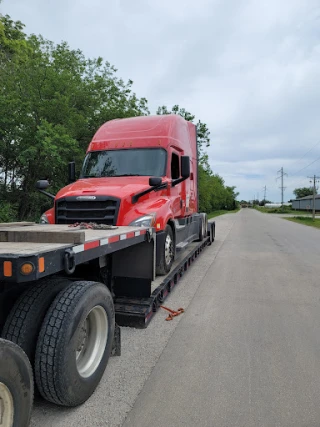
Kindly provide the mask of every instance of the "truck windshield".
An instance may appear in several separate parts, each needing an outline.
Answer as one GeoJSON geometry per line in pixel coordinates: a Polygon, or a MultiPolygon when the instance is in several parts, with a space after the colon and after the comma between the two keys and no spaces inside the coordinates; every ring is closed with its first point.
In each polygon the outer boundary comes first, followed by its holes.
{"type": "Polygon", "coordinates": [[[166,171],[166,160],[167,154],[164,149],[148,149],[141,148],[137,149],[130,149],[103,151],[96,151],[88,153],[85,159],[81,175],[81,178],[89,178],[127,176],[164,176],[166,171]]]}

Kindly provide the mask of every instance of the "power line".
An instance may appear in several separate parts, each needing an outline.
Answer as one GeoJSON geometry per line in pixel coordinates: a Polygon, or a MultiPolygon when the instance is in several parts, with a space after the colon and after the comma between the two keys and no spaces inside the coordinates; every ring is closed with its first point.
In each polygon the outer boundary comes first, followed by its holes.
{"type": "Polygon", "coordinates": [[[301,160],[309,153],[317,146],[320,144],[320,141],[319,141],[309,150],[300,158],[295,162],[294,163],[294,164],[300,161],[301,160]]]}
{"type": "Polygon", "coordinates": [[[304,178],[302,182],[301,177],[298,177],[292,178],[289,174],[288,178],[287,183],[288,181],[288,187],[294,187],[303,186],[301,185],[305,186],[305,180],[308,178],[304,178]]]}
{"type": "Polygon", "coordinates": [[[309,164],[298,171],[290,175],[291,176],[295,175],[302,171],[313,164],[317,161],[320,160],[320,157],[318,157],[318,158],[309,164]]]}

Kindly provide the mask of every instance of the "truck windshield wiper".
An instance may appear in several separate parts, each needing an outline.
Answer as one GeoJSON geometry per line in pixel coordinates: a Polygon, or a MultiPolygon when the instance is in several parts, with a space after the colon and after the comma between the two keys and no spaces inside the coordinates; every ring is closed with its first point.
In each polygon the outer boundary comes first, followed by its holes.
{"type": "Polygon", "coordinates": [[[142,176],[139,174],[120,174],[118,175],[113,175],[113,177],[117,177],[130,176],[142,176]]]}
{"type": "Polygon", "coordinates": [[[133,176],[142,176],[138,174],[120,174],[118,175],[83,175],[82,178],[107,178],[116,177],[133,176]]]}

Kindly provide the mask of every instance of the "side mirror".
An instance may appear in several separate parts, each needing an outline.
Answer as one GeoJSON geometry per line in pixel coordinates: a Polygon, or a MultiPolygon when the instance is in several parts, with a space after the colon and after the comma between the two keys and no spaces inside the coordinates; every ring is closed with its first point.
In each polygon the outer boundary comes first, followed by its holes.
{"type": "Polygon", "coordinates": [[[149,185],[152,187],[156,187],[162,184],[162,178],[160,177],[150,177],[149,180],[149,185]]]}
{"type": "Polygon", "coordinates": [[[36,189],[41,190],[45,190],[49,187],[49,183],[48,180],[40,180],[38,181],[37,181],[36,185],[36,189]]]}
{"type": "Polygon", "coordinates": [[[76,181],[75,166],[75,162],[69,162],[68,167],[68,177],[69,183],[75,182],[76,181]]]}
{"type": "Polygon", "coordinates": [[[181,174],[182,178],[186,179],[190,177],[190,157],[188,156],[181,156],[181,174]]]}

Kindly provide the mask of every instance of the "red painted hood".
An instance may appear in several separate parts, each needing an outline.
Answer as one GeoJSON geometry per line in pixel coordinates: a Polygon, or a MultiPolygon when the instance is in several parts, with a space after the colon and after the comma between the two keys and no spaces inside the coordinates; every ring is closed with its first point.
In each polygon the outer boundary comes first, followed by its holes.
{"type": "Polygon", "coordinates": [[[100,178],[95,178],[81,179],[61,189],[57,194],[55,199],[59,199],[63,197],[67,197],[83,195],[101,195],[117,197],[122,199],[123,198],[133,195],[150,187],[149,184],[149,177],[134,177],[122,177],[100,178]]]}

